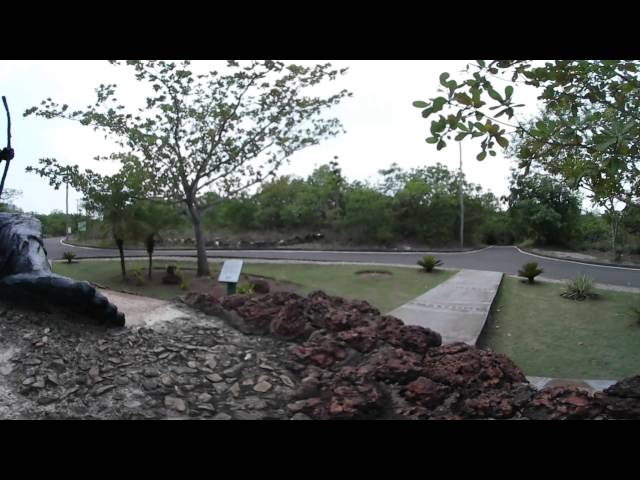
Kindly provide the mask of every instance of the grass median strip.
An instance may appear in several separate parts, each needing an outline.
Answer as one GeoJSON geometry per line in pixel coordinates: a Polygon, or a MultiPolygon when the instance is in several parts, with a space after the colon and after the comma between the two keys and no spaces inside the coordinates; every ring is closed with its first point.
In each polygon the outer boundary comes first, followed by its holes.
{"type": "MultiPolygon", "coordinates": [[[[409,301],[453,276],[457,272],[441,270],[430,274],[421,272],[418,268],[386,267],[366,265],[338,265],[279,263],[244,263],[243,273],[268,277],[296,284],[298,293],[305,294],[315,290],[323,290],[328,294],[341,296],[352,299],[364,299],[385,313],[409,301]],[[357,274],[366,271],[375,271],[379,274],[357,274]],[[387,272],[391,274],[382,274],[378,272],[387,272]]],[[[184,294],[179,285],[136,284],[131,278],[124,282],[121,277],[119,261],[99,261],[84,260],[71,264],[55,263],[53,272],[80,280],[88,280],[111,288],[129,290],[151,297],[163,299],[170,299],[184,294]]],[[[195,276],[195,263],[191,261],[172,261],[158,260],[154,265],[153,275],[158,278],[163,275],[163,270],[168,264],[177,265],[186,281],[192,281],[195,276]]],[[[147,265],[144,260],[126,261],[127,269],[130,275],[137,268],[145,278],[147,265]]],[[[210,262],[212,276],[215,280],[222,263],[210,262]]]]}
{"type": "Polygon", "coordinates": [[[559,296],[564,285],[552,283],[525,284],[520,279],[504,278],[491,315],[480,338],[479,346],[505,354],[515,361],[527,375],[564,378],[618,379],[637,374],[640,363],[640,324],[629,314],[632,307],[640,305],[640,295],[633,293],[597,290],[598,298],[581,301],[568,300],[559,296]]]}

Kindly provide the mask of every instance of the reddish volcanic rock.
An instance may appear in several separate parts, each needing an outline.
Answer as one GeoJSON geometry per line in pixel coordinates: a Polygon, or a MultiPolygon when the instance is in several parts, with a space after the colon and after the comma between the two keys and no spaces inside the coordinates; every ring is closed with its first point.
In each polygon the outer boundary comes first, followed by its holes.
{"type": "Polygon", "coordinates": [[[379,416],[384,410],[385,405],[384,396],[379,387],[371,383],[361,385],[341,385],[335,386],[332,390],[332,395],[329,402],[328,417],[334,419],[361,419],[379,416]]]}
{"type": "Polygon", "coordinates": [[[462,343],[456,343],[431,349],[426,354],[424,364],[425,376],[443,384],[457,387],[470,393],[490,388],[499,388],[516,383],[526,382],[526,378],[520,369],[505,355],[478,349],[462,343]]]}
{"type": "Polygon", "coordinates": [[[307,365],[314,365],[319,367],[325,369],[343,360],[347,357],[347,351],[339,344],[330,340],[325,340],[318,344],[306,342],[299,346],[291,348],[291,359],[294,364],[296,363],[302,366],[307,365]]]}
{"type": "Polygon", "coordinates": [[[242,306],[251,299],[250,295],[238,294],[236,295],[229,295],[222,297],[221,302],[220,302],[225,309],[232,310],[236,310],[242,306]]]}
{"type": "Polygon", "coordinates": [[[402,391],[403,396],[407,399],[422,406],[432,408],[442,403],[450,391],[450,388],[424,377],[418,377],[417,379],[407,385],[402,391]]]}
{"type": "Polygon", "coordinates": [[[304,312],[305,306],[304,299],[296,299],[288,302],[278,310],[270,324],[270,332],[286,339],[295,339],[306,340],[314,329],[304,316],[304,312]]]}
{"type": "Polygon", "coordinates": [[[367,326],[360,326],[355,328],[354,328],[337,333],[336,337],[347,344],[351,347],[361,352],[368,352],[374,349],[378,342],[378,336],[374,328],[367,326]]]}
{"type": "Polygon", "coordinates": [[[601,404],[595,397],[585,390],[574,387],[569,387],[557,386],[559,387],[545,388],[538,392],[525,408],[523,413],[528,418],[535,420],[555,420],[578,419],[592,419],[600,415],[603,409],[601,404]]]}
{"type": "Polygon", "coordinates": [[[441,336],[437,333],[427,328],[419,326],[410,326],[402,325],[393,329],[389,328],[382,330],[380,334],[385,341],[396,347],[418,353],[426,353],[428,349],[440,346],[442,342],[441,336]]]}
{"type": "Polygon", "coordinates": [[[215,316],[224,313],[225,309],[216,298],[212,295],[203,294],[194,292],[190,292],[181,299],[186,304],[209,315],[215,316]]]}
{"type": "Polygon", "coordinates": [[[210,295],[190,294],[183,299],[186,303],[209,314],[219,316],[245,333],[274,335],[295,343],[289,349],[288,367],[303,379],[288,399],[287,408],[292,415],[300,413],[319,419],[352,419],[375,418],[416,419],[513,418],[552,419],[640,418],[640,376],[627,379],[594,396],[575,388],[558,387],[535,391],[519,368],[505,355],[459,343],[441,346],[441,335],[426,328],[404,325],[402,321],[392,316],[384,316],[367,302],[346,300],[317,291],[305,297],[288,292],[274,292],[262,296],[234,295],[225,297],[219,302],[210,295]]]}
{"type": "Polygon", "coordinates": [[[396,348],[389,347],[381,351],[377,352],[370,362],[374,369],[375,375],[377,379],[392,383],[405,384],[415,379],[423,374],[424,368],[420,356],[412,352],[396,348]]]}
{"type": "Polygon", "coordinates": [[[466,415],[470,417],[485,418],[508,418],[514,415],[516,408],[514,404],[513,396],[510,392],[504,391],[491,391],[484,392],[474,398],[466,399],[464,402],[463,410],[466,415]]]}
{"type": "Polygon", "coordinates": [[[423,420],[429,417],[430,412],[427,408],[405,402],[398,405],[396,404],[393,412],[396,418],[396,419],[407,420],[423,420]]]}

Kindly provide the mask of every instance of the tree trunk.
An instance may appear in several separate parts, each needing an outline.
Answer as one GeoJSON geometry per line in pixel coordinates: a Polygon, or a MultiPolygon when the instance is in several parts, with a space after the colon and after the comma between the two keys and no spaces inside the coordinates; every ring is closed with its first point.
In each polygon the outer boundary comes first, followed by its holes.
{"type": "Polygon", "coordinates": [[[126,277],[125,260],[124,256],[123,243],[123,239],[115,239],[119,251],[121,266],[121,270],[123,281],[126,277]]]}
{"type": "Polygon", "coordinates": [[[148,279],[151,280],[152,278],[152,258],[154,250],[155,242],[154,238],[155,237],[151,236],[147,238],[145,243],[149,259],[148,270],[148,279]]]}
{"type": "Polygon", "coordinates": [[[196,239],[197,259],[197,276],[210,276],[210,271],[209,266],[207,261],[207,257],[204,236],[199,212],[196,205],[187,203],[188,208],[193,225],[196,239]]]}
{"type": "Polygon", "coordinates": [[[621,215],[619,216],[614,213],[611,216],[611,224],[612,248],[613,256],[615,261],[619,261],[621,257],[621,252],[618,252],[619,245],[618,240],[619,229],[621,222],[621,215]]]}

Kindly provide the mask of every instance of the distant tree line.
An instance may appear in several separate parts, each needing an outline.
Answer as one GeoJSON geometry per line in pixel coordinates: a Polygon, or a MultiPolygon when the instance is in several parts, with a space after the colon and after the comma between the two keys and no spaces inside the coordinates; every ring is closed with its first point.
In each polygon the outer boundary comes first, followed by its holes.
{"type": "MultiPolygon", "coordinates": [[[[307,178],[285,175],[265,183],[253,194],[244,193],[229,199],[219,199],[211,192],[202,201],[220,201],[218,208],[209,211],[202,217],[206,238],[223,238],[227,235],[260,234],[272,238],[294,232],[321,232],[335,244],[388,247],[411,244],[433,247],[457,246],[459,241],[460,211],[458,174],[441,164],[422,168],[404,169],[395,164],[381,171],[378,182],[348,181],[335,161],[318,167],[307,178]]],[[[559,179],[539,171],[532,171],[525,175],[515,170],[511,174],[509,194],[501,198],[475,184],[463,181],[465,246],[485,244],[493,245],[528,244],[578,250],[592,249],[611,251],[611,222],[608,213],[583,212],[581,195],[559,179]]],[[[120,247],[135,244],[145,247],[151,256],[157,243],[170,237],[190,238],[190,222],[184,209],[162,201],[128,199],[126,206],[114,204],[114,195],[94,196],[93,201],[84,203],[89,215],[70,214],[69,224],[79,239],[109,239],[120,247]],[[80,220],[86,223],[86,233],[77,232],[80,220]]],[[[625,215],[618,241],[625,253],[640,254],[640,207],[635,206],[625,215]]],[[[38,214],[45,236],[64,236],[66,216],[59,210],[46,215],[38,214]]]]}

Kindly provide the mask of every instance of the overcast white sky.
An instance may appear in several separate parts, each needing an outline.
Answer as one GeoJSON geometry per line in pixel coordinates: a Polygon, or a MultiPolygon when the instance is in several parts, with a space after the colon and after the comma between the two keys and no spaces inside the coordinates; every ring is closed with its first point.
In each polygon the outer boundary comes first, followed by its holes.
{"type": "MultiPolygon", "coordinates": [[[[348,67],[350,72],[330,84],[330,91],[347,88],[354,94],[331,112],[342,121],[347,133],[296,153],[280,172],[306,176],[317,166],[331,161],[336,155],[347,179],[375,180],[379,169],[388,167],[393,161],[406,168],[444,163],[450,168],[457,168],[459,161],[457,145],[453,145],[440,152],[425,142],[430,124],[411,103],[416,100],[427,100],[438,95],[439,74],[448,70],[454,79],[469,61],[346,61],[329,61],[338,68],[348,67]]],[[[49,97],[61,104],[83,108],[95,102],[95,88],[101,83],[115,83],[119,86],[116,97],[127,106],[138,107],[144,99],[144,91],[126,67],[113,66],[104,61],[0,61],[0,95],[7,96],[12,116],[12,143],[17,155],[11,165],[5,188],[19,189],[24,193],[15,203],[24,210],[45,213],[66,208],[64,189],[56,191],[37,175],[24,172],[27,165],[36,165],[39,158],[54,157],[64,164],[75,164],[105,173],[113,173],[117,168],[116,164],[92,161],[93,156],[110,154],[114,147],[102,135],[71,121],[23,117],[23,111],[49,97]]],[[[509,170],[513,162],[499,154],[482,162],[475,160],[476,149],[464,142],[463,147],[464,170],[469,181],[477,183],[499,195],[507,194],[509,170]]],[[[528,104],[521,114],[526,115],[537,112],[535,92],[516,88],[515,101],[528,104]]],[[[0,146],[6,143],[6,119],[3,110],[0,114],[0,146]]],[[[70,212],[75,212],[80,193],[70,191],[70,212]]],[[[193,62],[201,68],[215,67],[216,61],[193,62]]]]}

